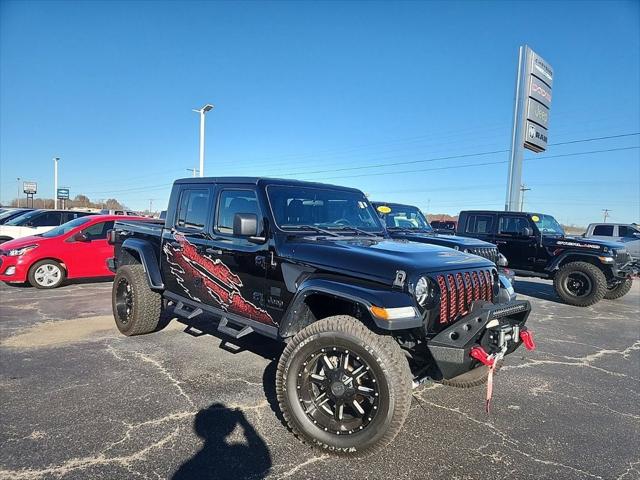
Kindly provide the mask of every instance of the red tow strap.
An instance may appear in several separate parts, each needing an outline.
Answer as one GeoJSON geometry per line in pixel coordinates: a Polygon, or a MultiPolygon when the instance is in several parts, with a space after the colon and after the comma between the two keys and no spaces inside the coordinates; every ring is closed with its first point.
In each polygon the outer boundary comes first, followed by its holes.
{"type": "Polygon", "coordinates": [[[494,358],[487,353],[481,346],[473,346],[470,351],[470,356],[484,365],[491,367],[494,363],[494,358]]]}

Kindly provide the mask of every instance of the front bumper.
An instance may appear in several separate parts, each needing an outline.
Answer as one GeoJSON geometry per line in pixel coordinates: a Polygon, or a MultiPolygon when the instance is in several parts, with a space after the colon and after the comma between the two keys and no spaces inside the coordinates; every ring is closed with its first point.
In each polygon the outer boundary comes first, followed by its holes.
{"type": "MultiPolygon", "coordinates": [[[[496,335],[498,331],[516,327],[516,330],[522,331],[530,312],[531,308],[528,301],[512,301],[505,304],[494,304],[487,302],[476,302],[472,311],[429,341],[428,348],[434,360],[444,379],[451,379],[469,371],[479,365],[478,361],[471,357],[471,348],[481,346],[489,354],[497,352],[496,335]]],[[[518,348],[523,341],[517,336],[507,343],[506,356],[518,348]]]]}
{"type": "Polygon", "coordinates": [[[24,256],[10,256],[0,255],[0,281],[11,283],[22,283],[27,281],[27,276],[30,262],[25,262],[24,256]]]}

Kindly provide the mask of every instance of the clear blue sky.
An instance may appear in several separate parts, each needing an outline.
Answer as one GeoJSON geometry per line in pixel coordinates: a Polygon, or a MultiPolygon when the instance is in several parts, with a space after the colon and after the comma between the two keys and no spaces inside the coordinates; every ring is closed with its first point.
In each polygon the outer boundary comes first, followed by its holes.
{"type": "MultiPolygon", "coordinates": [[[[60,156],[60,184],[94,199],[116,197],[135,209],[145,209],[151,197],[157,209],[165,207],[171,183],[198,162],[198,115],[190,110],[209,101],[217,106],[207,117],[207,174],[288,176],[359,187],[375,199],[413,203],[432,213],[453,213],[466,208],[503,208],[507,172],[506,153],[441,160],[435,158],[509,149],[517,47],[527,42],[555,68],[554,101],[551,112],[550,143],[640,132],[640,2],[623,2],[315,2],[62,2],[2,1],[0,15],[0,196],[3,202],[15,197],[17,177],[38,181],[41,196],[53,196],[53,156],[60,156]],[[394,167],[372,165],[401,163],[394,167]]],[[[583,225],[600,219],[603,207],[612,210],[611,220],[628,222],[640,219],[640,149],[640,135],[553,146],[543,155],[526,154],[524,181],[529,187],[525,208],[554,214],[560,221],[583,225]],[[565,156],[561,155],[623,148],[627,150],[565,156]]]]}

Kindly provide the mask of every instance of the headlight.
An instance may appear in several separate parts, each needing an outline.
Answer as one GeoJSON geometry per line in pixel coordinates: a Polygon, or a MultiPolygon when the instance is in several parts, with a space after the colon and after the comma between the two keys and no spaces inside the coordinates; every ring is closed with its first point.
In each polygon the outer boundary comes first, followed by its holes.
{"type": "Polygon", "coordinates": [[[30,245],[28,246],[23,247],[16,249],[12,249],[8,251],[8,256],[20,256],[31,250],[38,247],[36,246],[38,245],[30,245]]]}
{"type": "Polygon", "coordinates": [[[428,279],[424,277],[420,277],[416,284],[414,291],[415,296],[417,301],[419,305],[424,306],[430,296],[431,292],[431,287],[428,279]]]}

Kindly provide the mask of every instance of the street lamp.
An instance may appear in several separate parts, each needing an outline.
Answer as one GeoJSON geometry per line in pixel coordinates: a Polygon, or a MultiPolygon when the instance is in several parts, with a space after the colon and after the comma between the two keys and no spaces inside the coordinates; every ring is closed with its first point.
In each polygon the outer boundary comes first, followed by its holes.
{"type": "Polygon", "coordinates": [[[185,170],[192,172],[192,177],[196,177],[196,172],[199,170],[196,168],[188,168],[185,170]]]}
{"type": "Polygon", "coordinates": [[[205,122],[205,114],[214,108],[214,106],[210,104],[205,104],[202,108],[198,109],[193,109],[194,112],[198,112],[200,115],[200,144],[199,153],[200,161],[199,176],[202,177],[204,176],[204,144],[205,122]]]}
{"type": "Polygon", "coordinates": [[[17,195],[16,199],[17,203],[16,205],[19,209],[20,205],[20,182],[21,178],[19,177],[17,177],[17,195]]]}
{"type": "Polygon", "coordinates": [[[58,209],[58,200],[57,196],[58,184],[58,161],[61,159],[57,157],[53,157],[54,163],[54,209],[58,209]]]}

